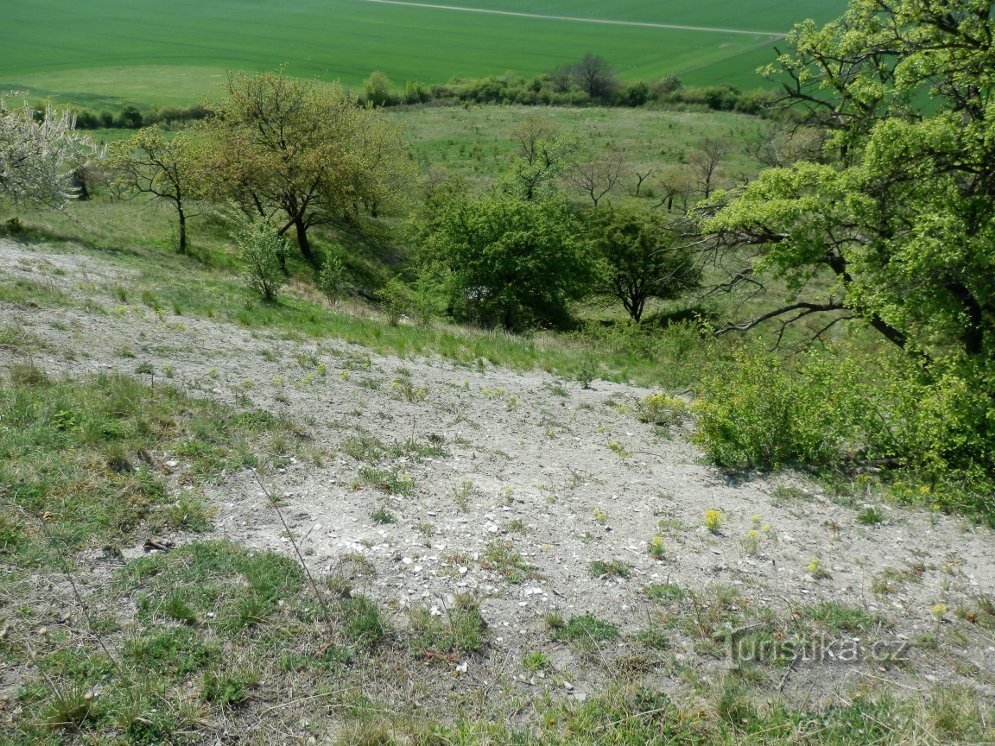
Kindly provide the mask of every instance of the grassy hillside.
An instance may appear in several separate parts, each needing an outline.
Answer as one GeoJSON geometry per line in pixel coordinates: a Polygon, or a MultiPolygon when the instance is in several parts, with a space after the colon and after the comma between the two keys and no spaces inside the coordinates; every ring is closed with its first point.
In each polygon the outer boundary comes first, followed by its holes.
{"type": "Polygon", "coordinates": [[[99,0],[83,5],[62,0],[10,0],[5,6],[0,39],[0,92],[29,91],[32,96],[97,108],[133,103],[141,106],[189,103],[215,90],[226,69],[268,70],[286,62],[289,73],[357,84],[373,69],[382,69],[396,80],[445,81],[454,75],[481,76],[505,73],[537,74],[571,62],[591,50],[607,58],[625,79],[647,79],[674,72],[693,83],[733,83],[747,88],[758,84],[754,68],[772,58],[772,43],[796,21],[811,16],[824,20],[840,13],[844,2],[771,2],[754,12],[731,0],[661,6],[630,0],[599,9],[594,3],[549,2],[529,5],[518,0],[487,0],[457,4],[460,9],[413,4],[344,0],[294,3],[292,8],[260,0],[174,1],[99,0]],[[537,17],[543,15],[609,21],[604,23],[537,17]],[[696,29],[661,28],[653,23],[700,27],[696,29]]]}

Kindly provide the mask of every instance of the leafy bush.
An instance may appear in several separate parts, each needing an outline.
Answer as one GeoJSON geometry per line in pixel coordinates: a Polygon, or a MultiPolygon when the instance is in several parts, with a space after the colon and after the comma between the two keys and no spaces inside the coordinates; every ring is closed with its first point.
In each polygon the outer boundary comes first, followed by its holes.
{"type": "Polygon", "coordinates": [[[269,223],[260,219],[252,219],[239,215],[228,217],[229,231],[238,248],[246,267],[246,281],[250,288],[256,292],[266,301],[273,301],[286,280],[284,269],[286,258],[289,252],[289,246],[285,238],[277,234],[269,223]]]}
{"type": "Polygon", "coordinates": [[[324,255],[319,276],[319,289],[328,299],[334,301],[338,300],[344,290],[346,270],[342,255],[337,251],[329,251],[324,255]]]}
{"type": "Polygon", "coordinates": [[[440,267],[454,315],[488,326],[500,325],[509,330],[546,325],[564,325],[568,319],[568,302],[583,296],[591,286],[593,263],[588,249],[578,236],[577,222],[569,206],[558,199],[523,200],[504,194],[496,193],[471,203],[458,193],[437,201],[424,232],[424,258],[440,267]]]}
{"type": "Polygon", "coordinates": [[[823,469],[846,469],[870,466],[883,468],[901,497],[927,501],[936,507],[980,516],[995,522],[995,440],[991,423],[995,422],[995,403],[991,400],[992,376],[978,376],[972,368],[962,369],[953,361],[932,361],[912,366],[902,359],[871,361],[854,356],[842,357],[829,350],[812,350],[792,364],[773,355],[742,350],[735,356],[733,364],[705,375],[694,407],[698,420],[698,439],[714,462],[724,467],[774,469],[786,464],[823,469]]]}
{"type": "Polygon", "coordinates": [[[684,400],[662,393],[656,393],[645,398],[641,403],[638,410],[638,417],[640,421],[662,427],[670,427],[681,422],[688,410],[688,405],[684,400]]]}

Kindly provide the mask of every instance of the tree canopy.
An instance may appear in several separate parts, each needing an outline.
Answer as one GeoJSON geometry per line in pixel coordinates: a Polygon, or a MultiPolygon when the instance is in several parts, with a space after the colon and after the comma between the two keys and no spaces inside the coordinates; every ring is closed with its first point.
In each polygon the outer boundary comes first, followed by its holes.
{"type": "Polygon", "coordinates": [[[525,200],[499,191],[477,200],[467,200],[456,187],[436,200],[423,239],[424,260],[439,270],[448,293],[450,306],[457,315],[485,325],[499,325],[512,331],[539,325],[561,325],[568,317],[568,303],[588,292],[593,276],[593,267],[588,249],[581,235],[582,229],[566,202],[553,196],[525,200]]]}
{"type": "Polygon", "coordinates": [[[360,106],[355,98],[336,85],[327,85],[294,79],[279,73],[263,73],[255,75],[235,74],[228,79],[227,94],[205,125],[214,157],[206,162],[203,174],[215,197],[235,200],[245,212],[278,220],[281,236],[293,229],[300,250],[311,263],[318,262],[308,234],[316,224],[356,225],[364,216],[377,217],[406,197],[406,181],[413,167],[398,130],[380,112],[360,106]]]}
{"type": "Polygon", "coordinates": [[[810,22],[799,25],[788,38],[793,48],[766,72],[784,81],[782,104],[806,112],[810,121],[832,130],[819,159],[767,171],[737,194],[719,197],[703,228],[719,237],[719,250],[749,248],[751,265],[741,277],[764,270],[786,278],[802,293],[821,269],[832,273],[836,281],[827,296],[790,303],[766,316],[819,313],[854,314],[865,319],[895,345],[924,354],[955,353],[980,360],[992,358],[995,351],[995,111],[991,104],[995,74],[995,28],[989,0],[854,0],[843,18],[820,29],[810,22]]]}
{"type": "Polygon", "coordinates": [[[594,240],[604,262],[603,277],[604,291],[620,301],[633,320],[639,323],[649,298],[670,299],[697,285],[701,272],[694,252],[688,247],[680,229],[673,219],[667,216],[645,211],[621,210],[611,212],[595,219],[594,240]]]}
{"type": "Polygon", "coordinates": [[[177,213],[178,227],[178,253],[185,253],[188,247],[187,230],[187,220],[190,215],[190,205],[196,196],[198,159],[204,157],[202,149],[197,147],[196,141],[183,131],[170,138],[166,137],[156,124],[140,131],[127,140],[116,143],[112,151],[111,167],[114,171],[116,184],[125,189],[171,204],[177,213]]]}

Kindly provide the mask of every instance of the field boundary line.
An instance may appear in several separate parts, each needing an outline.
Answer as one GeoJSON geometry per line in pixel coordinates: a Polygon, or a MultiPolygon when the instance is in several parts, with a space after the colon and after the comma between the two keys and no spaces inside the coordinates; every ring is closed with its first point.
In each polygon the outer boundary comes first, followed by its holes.
{"type": "Polygon", "coordinates": [[[538,14],[522,12],[418,2],[403,0],[356,0],[360,2],[407,7],[504,16],[540,20],[548,20],[616,26],[729,34],[783,38],[787,32],[759,31],[701,26],[591,18],[569,16],[538,14]]]}

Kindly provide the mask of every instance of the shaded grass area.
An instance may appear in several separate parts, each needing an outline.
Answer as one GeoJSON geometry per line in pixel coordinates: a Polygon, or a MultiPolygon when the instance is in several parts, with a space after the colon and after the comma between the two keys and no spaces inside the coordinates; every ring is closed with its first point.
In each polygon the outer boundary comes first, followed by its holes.
{"type": "Polygon", "coordinates": [[[237,412],[206,401],[190,399],[171,387],[161,386],[152,389],[137,380],[118,374],[104,374],[81,380],[53,380],[31,364],[12,365],[10,381],[0,389],[0,501],[5,506],[0,521],[0,560],[19,566],[55,565],[82,549],[104,546],[121,547],[162,530],[205,530],[211,513],[195,486],[226,470],[260,465],[258,453],[261,446],[278,455],[291,447],[293,436],[288,426],[265,412],[237,412]],[[183,480],[187,487],[178,496],[170,494],[165,477],[170,468],[162,462],[166,454],[183,462],[183,480]]]}

